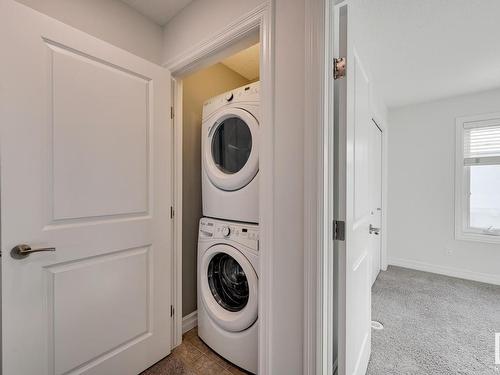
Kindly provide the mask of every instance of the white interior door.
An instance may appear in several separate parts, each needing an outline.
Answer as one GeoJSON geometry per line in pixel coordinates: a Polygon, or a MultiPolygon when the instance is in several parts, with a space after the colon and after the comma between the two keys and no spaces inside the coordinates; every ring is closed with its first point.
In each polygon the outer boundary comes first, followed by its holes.
{"type": "Polygon", "coordinates": [[[372,272],[369,233],[369,228],[371,221],[370,161],[371,131],[370,84],[349,35],[350,25],[348,21],[349,11],[348,4],[336,8],[334,23],[337,31],[338,56],[346,57],[346,77],[336,81],[339,113],[336,123],[338,130],[337,144],[338,156],[338,179],[337,210],[338,218],[345,221],[345,241],[338,241],[339,261],[339,350],[338,362],[339,375],[361,375],[366,373],[371,350],[371,278],[372,272]]]}
{"type": "Polygon", "coordinates": [[[169,73],[162,68],[32,10],[11,0],[1,0],[0,11],[3,51],[0,63],[1,172],[2,322],[3,375],[88,374],[112,375],[137,374],[170,352],[171,256],[171,226],[169,212],[171,201],[171,128],[167,114],[169,106],[169,73]],[[37,252],[18,260],[11,256],[11,248],[24,243],[35,249],[53,247],[55,251],[37,252]]]}
{"type": "Polygon", "coordinates": [[[370,248],[372,259],[372,284],[374,283],[381,269],[381,245],[382,201],[382,132],[376,123],[372,119],[370,129],[370,138],[371,142],[370,153],[370,187],[371,195],[370,212],[371,218],[370,222],[371,226],[370,235],[370,248]]]}

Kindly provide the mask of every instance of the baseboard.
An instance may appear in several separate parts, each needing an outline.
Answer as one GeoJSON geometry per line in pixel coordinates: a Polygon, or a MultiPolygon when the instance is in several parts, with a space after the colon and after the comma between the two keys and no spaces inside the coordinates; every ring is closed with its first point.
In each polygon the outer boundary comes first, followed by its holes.
{"type": "Polygon", "coordinates": [[[183,334],[197,326],[197,311],[195,311],[182,318],[182,332],[183,334]]]}
{"type": "Polygon", "coordinates": [[[486,283],[497,285],[500,285],[500,275],[489,274],[485,273],[475,272],[467,270],[451,267],[442,266],[418,261],[396,258],[388,258],[388,264],[391,265],[428,272],[464,279],[486,283]]]}

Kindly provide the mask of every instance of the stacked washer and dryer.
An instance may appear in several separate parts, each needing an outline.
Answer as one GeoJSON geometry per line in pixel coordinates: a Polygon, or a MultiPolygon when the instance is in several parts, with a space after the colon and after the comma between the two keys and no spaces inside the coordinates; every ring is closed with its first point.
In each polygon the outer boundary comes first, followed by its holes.
{"type": "Polygon", "coordinates": [[[259,230],[258,226],[259,214],[258,182],[259,162],[259,124],[260,110],[259,82],[256,82],[210,99],[203,105],[202,140],[202,187],[203,217],[200,221],[198,245],[198,336],[210,347],[227,360],[248,371],[256,374],[258,359],[258,322],[259,230]]]}

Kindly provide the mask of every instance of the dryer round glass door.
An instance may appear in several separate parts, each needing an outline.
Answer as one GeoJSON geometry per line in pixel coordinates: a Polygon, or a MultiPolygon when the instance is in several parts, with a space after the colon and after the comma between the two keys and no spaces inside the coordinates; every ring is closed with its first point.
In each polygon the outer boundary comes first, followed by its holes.
{"type": "Polygon", "coordinates": [[[257,290],[258,278],[252,265],[242,252],[231,246],[223,244],[211,246],[200,258],[200,287],[201,298],[209,316],[226,331],[237,332],[247,329],[257,320],[258,306],[257,290]]]}
{"type": "Polygon", "coordinates": [[[218,124],[212,138],[211,154],[215,164],[224,174],[233,174],[238,172],[246,165],[252,149],[252,136],[248,126],[240,117],[229,117],[218,124]]]}
{"type": "Polygon", "coordinates": [[[209,124],[207,133],[203,145],[203,159],[205,170],[211,182],[218,188],[222,190],[231,191],[240,189],[247,185],[255,176],[258,171],[258,134],[259,126],[255,117],[245,110],[238,108],[228,108],[219,113],[216,120],[209,124]]]}

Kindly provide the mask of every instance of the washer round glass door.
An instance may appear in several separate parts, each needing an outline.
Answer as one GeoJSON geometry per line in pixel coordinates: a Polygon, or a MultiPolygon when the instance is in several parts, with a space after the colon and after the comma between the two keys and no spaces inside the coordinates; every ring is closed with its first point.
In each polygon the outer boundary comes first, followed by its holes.
{"type": "Polygon", "coordinates": [[[237,312],[242,310],[247,305],[249,294],[248,280],[245,273],[239,263],[232,257],[225,253],[217,253],[211,260],[208,266],[208,283],[212,294],[216,301],[225,309],[232,312],[237,312]]]}
{"type": "Polygon", "coordinates": [[[201,287],[202,300],[209,315],[223,329],[234,332],[243,331],[252,325],[257,320],[257,276],[252,266],[246,257],[238,250],[228,245],[219,244],[210,248],[203,254],[200,267],[201,287]]]}
{"type": "Polygon", "coordinates": [[[217,119],[214,123],[209,125],[208,133],[204,142],[204,164],[207,175],[213,184],[220,189],[230,191],[238,190],[245,186],[254,178],[258,171],[258,132],[259,126],[257,120],[248,112],[239,108],[228,108],[219,113],[217,119]]]}

